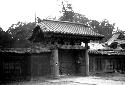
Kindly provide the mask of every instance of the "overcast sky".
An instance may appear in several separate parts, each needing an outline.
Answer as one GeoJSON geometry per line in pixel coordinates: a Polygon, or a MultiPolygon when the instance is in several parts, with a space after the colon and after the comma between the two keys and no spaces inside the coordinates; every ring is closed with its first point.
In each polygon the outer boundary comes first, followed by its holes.
{"type": "MultiPolygon", "coordinates": [[[[61,0],[0,0],[0,26],[5,30],[6,30],[12,25],[10,24],[15,24],[19,21],[26,22],[31,22],[35,21],[35,14],[36,12],[36,16],[41,18],[41,19],[45,18],[44,19],[50,16],[55,17],[53,16],[58,16],[60,15],[59,10],[60,12],[61,8],[59,5],[61,4],[61,0]]],[[[121,29],[125,31],[125,5],[124,0],[69,0],[69,1],[72,5],[74,11],[78,13],[80,13],[84,15],[90,19],[94,19],[100,21],[102,21],[103,19],[107,19],[111,22],[109,23],[116,23],[116,27],[120,27],[118,28],[121,29]]]]}

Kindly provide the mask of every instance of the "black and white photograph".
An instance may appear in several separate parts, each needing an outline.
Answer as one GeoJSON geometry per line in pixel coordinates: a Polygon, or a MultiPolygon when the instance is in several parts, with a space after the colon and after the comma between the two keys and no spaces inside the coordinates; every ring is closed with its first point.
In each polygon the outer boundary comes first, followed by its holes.
{"type": "Polygon", "coordinates": [[[0,0],[0,78],[0,85],[125,85],[125,10],[124,12],[125,6],[125,0],[0,0]]]}

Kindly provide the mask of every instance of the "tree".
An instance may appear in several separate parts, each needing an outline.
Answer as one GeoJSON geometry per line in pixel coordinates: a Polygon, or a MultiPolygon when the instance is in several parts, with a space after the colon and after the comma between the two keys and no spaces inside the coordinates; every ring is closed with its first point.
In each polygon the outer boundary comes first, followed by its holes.
{"type": "Polygon", "coordinates": [[[73,21],[79,23],[84,23],[82,24],[88,25],[89,19],[86,17],[84,17],[86,16],[78,13],[75,13],[73,19],[73,21]]]}
{"type": "Polygon", "coordinates": [[[11,47],[12,43],[13,43],[13,39],[11,35],[4,31],[3,30],[0,26],[0,48],[7,48],[11,47]]]}
{"type": "Polygon", "coordinates": [[[21,40],[25,40],[26,39],[30,37],[28,36],[30,36],[32,32],[35,27],[35,23],[33,22],[32,24],[31,22],[29,23],[18,22],[17,24],[12,24],[10,28],[9,26],[9,30],[8,28],[7,32],[12,35],[15,39],[21,40]]]}
{"type": "Polygon", "coordinates": [[[89,21],[90,20],[86,17],[84,17],[86,16],[78,13],[75,13],[72,8],[72,5],[68,3],[67,2],[66,7],[63,3],[62,1],[62,11],[63,15],[59,18],[59,21],[65,21],[74,22],[87,24],[89,21]]]}
{"type": "Polygon", "coordinates": [[[2,27],[0,27],[0,31],[3,31],[2,27]]]}
{"type": "Polygon", "coordinates": [[[114,25],[116,24],[110,24],[108,20],[106,19],[102,20],[104,21],[99,22],[95,20],[90,20],[89,22],[89,26],[93,28],[92,29],[96,32],[105,36],[105,37],[102,41],[102,42],[106,42],[108,39],[112,37],[113,28],[114,29],[115,29],[114,25]]]}
{"type": "Polygon", "coordinates": [[[22,47],[28,47],[30,44],[29,40],[28,42],[28,37],[29,39],[32,34],[32,32],[36,25],[35,26],[35,22],[30,23],[32,22],[27,23],[21,22],[16,23],[18,24],[12,24],[10,28],[9,26],[9,30],[8,28],[7,33],[9,33],[15,40],[13,46],[14,47],[19,47],[17,48],[22,47]]]}
{"type": "Polygon", "coordinates": [[[62,16],[58,19],[61,21],[68,21],[73,22],[73,20],[74,12],[73,12],[71,4],[67,4],[65,7],[62,1],[62,10],[63,16],[62,16]]]}
{"type": "Polygon", "coordinates": [[[93,28],[91,29],[98,33],[104,35],[105,37],[102,41],[102,42],[106,42],[108,39],[112,37],[113,28],[114,29],[115,29],[114,25],[115,27],[115,24],[110,24],[108,20],[104,19],[104,20],[100,22],[96,20],[91,20],[86,17],[84,17],[86,16],[78,13],[75,13],[72,8],[72,5],[71,4],[67,4],[65,7],[63,3],[62,6],[63,4],[62,11],[63,15],[58,19],[61,21],[67,21],[79,23],[84,23],[82,24],[90,26],[90,28],[93,28]]]}

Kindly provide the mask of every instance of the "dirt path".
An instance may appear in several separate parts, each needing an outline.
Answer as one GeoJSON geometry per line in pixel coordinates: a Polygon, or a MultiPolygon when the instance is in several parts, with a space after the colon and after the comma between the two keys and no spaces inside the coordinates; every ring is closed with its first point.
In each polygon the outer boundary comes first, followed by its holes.
{"type": "Polygon", "coordinates": [[[67,78],[69,77],[65,78],[53,79],[44,79],[46,80],[41,79],[34,81],[35,80],[32,81],[24,82],[9,84],[10,85],[125,85],[125,81],[121,80],[106,79],[102,77],[93,77],[89,76],[91,77],[71,77],[67,78]]]}

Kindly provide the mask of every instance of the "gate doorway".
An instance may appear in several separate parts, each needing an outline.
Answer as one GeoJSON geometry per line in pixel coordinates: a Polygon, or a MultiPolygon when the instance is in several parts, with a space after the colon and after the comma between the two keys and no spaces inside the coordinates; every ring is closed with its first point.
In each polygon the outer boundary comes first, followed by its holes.
{"type": "Polygon", "coordinates": [[[59,50],[59,65],[60,75],[66,75],[70,76],[68,75],[75,76],[80,76],[81,74],[81,76],[86,73],[84,72],[85,70],[85,66],[84,55],[83,57],[84,51],[82,50],[73,50],[69,49],[71,50],[59,50]]]}

